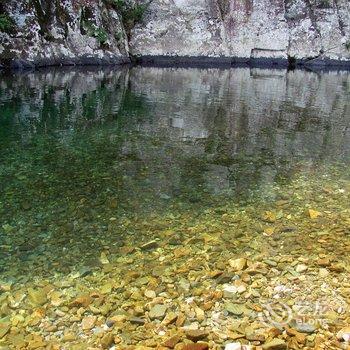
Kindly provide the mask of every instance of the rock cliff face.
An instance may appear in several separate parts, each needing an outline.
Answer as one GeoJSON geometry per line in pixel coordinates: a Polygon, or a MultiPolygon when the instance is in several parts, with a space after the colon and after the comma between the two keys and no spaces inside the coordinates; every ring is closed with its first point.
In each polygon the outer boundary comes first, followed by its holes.
{"type": "Polygon", "coordinates": [[[105,1],[97,0],[35,0],[25,1],[11,0],[6,2],[1,0],[0,5],[2,11],[11,22],[0,34],[0,56],[2,64],[16,66],[41,66],[67,64],[83,64],[116,63],[128,61],[128,45],[124,29],[117,11],[105,1]]]}
{"type": "Polygon", "coordinates": [[[350,59],[350,4],[348,0],[154,0],[151,5],[144,20],[144,24],[136,27],[133,33],[130,45],[133,54],[143,56],[148,55],[157,56],[161,55],[196,56],[214,56],[233,57],[247,59],[267,58],[291,60],[320,59],[345,61],[350,59]]]}
{"type": "MultiPolygon", "coordinates": [[[[128,0],[0,0],[0,64],[17,66],[73,64],[120,63],[129,60],[130,55],[142,57],[152,56],[172,58],[177,57],[218,57],[229,62],[240,60],[275,60],[281,62],[292,62],[300,60],[315,63],[338,63],[350,65],[350,4],[348,0],[155,0],[151,1],[141,21],[126,30],[119,7],[128,0]]],[[[148,4],[150,0],[136,0],[140,5],[148,4]]]]}

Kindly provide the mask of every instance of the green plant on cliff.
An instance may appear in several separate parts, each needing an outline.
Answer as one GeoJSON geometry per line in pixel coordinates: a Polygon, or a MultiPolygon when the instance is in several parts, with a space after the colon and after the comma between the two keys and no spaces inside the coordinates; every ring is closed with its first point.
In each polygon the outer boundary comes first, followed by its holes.
{"type": "Polygon", "coordinates": [[[229,11],[229,8],[230,4],[229,0],[216,0],[217,4],[220,14],[222,21],[225,18],[229,11]]]}
{"type": "Polygon", "coordinates": [[[38,22],[40,26],[40,30],[39,33],[44,36],[47,35],[48,31],[49,21],[51,14],[51,9],[52,8],[48,7],[46,12],[44,7],[39,0],[32,0],[28,3],[35,9],[35,14],[38,22]]]}
{"type": "Polygon", "coordinates": [[[348,40],[347,40],[345,44],[345,48],[349,51],[350,51],[350,39],[348,40]]]}
{"type": "Polygon", "coordinates": [[[318,6],[321,8],[327,9],[332,7],[332,2],[329,0],[319,0],[319,2],[318,6]]]}
{"type": "Polygon", "coordinates": [[[88,21],[84,21],[83,24],[83,26],[88,35],[97,39],[101,46],[102,45],[106,45],[108,40],[108,34],[105,29],[104,29],[101,27],[99,27],[92,23],[88,21]]]}
{"type": "Polygon", "coordinates": [[[143,18],[145,12],[149,6],[150,2],[142,4],[134,3],[129,2],[131,1],[125,0],[107,0],[110,5],[117,10],[120,15],[125,29],[129,35],[131,30],[135,25],[136,23],[140,22],[143,18]]]}
{"type": "Polygon", "coordinates": [[[108,38],[108,34],[105,29],[104,29],[100,27],[95,27],[94,31],[92,36],[96,38],[101,45],[103,45],[107,44],[108,38]]]}
{"type": "Polygon", "coordinates": [[[14,24],[11,18],[6,14],[2,13],[1,15],[0,13],[0,32],[4,32],[8,33],[11,32],[14,26],[14,24]]]}

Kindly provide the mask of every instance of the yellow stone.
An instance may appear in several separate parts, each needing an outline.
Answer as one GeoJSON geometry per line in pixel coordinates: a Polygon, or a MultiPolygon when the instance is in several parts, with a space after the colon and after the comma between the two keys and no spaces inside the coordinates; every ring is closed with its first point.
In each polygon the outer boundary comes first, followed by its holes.
{"type": "Polygon", "coordinates": [[[25,320],[23,316],[18,314],[19,315],[15,315],[12,319],[12,326],[18,326],[18,324],[24,322],[24,320],[25,320]]]}
{"type": "Polygon", "coordinates": [[[70,307],[85,307],[89,306],[92,300],[92,298],[90,296],[86,295],[82,295],[77,298],[72,302],[70,303],[70,307]]]}
{"type": "Polygon", "coordinates": [[[35,312],[32,313],[32,317],[38,317],[43,318],[45,315],[45,310],[43,308],[39,308],[33,311],[35,312]]]}
{"type": "Polygon", "coordinates": [[[31,326],[36,326],[40,324],[38,323],[40,323],[42,319],[40,317],[36,316],[33,317],[32,316],[28,322],[28,325],[31,326]]]}
{"type": "Polygon", "coordinates": [[[42,305],[46,303],[47,301],[47,296],[46,292],[42,289],[34,290],[36,289],[30,288],[28,289],[28,293],[29,301],[34,305],[42,305]]]}
{"type": "Polygon", "coordinates": [[[100,262],[104,265],[108,264],[110,263],[107,257],[106,253],[102,252],[100,256],[100,262]]]}
{"type": "Polygon", "coordinates": [[[230,259],[229,261],[229,265],[236,271],[240,271],[246,268],[247,264],[247,259],[243,258],[240,258],[236,259],[230,259]]]}
{"type": "Polygon", "coordinates": [[[75,341],[76,339],[76,335],[72,332],[65,332],[62,339],[65,342],[75,341]]]}
{"type": "Polygon", "coordinates": [[[319,271],[319,276],[322,278],[324,278],[328,276],[329,275],[329,271],[325,268],[320,268],[319,271]]]}
{"type": "Polygon", "coordinates": [[[100,290],[102,294],[107,294],[111,293],[112,289],[112,287],[113,287],[111,283],[108,283],[104,284],[101,288],[101,290],[100,290]]]}
{"type": "Polygon", "coordinates": [[[0,339],[4,337],[9,331],[11,326],[9,322],[0,322],[0,339]]]}
{"type": "Polygon", "coordinates": [[[108,333],[102,337],[101,341],[101,345],[103,349],[109,349],[114,343],[114,335],[112,333],[108,333]]]}
{"type": "Polygon", "coordinates": [[[275,213],[270,211],[266,211],[263,216],[263,220],[270,223],[274,223],[275,222],[277,218],[275,213]]]}
{"type": "Polygon", "coordinates": [[[61,298],[62,294],[60,292],[56,291],[55,291],[50,294],[51,304],[54,306],[60,306],[63,302],[63,300],[61,298]]]}
{"type": "Polygon", "coordinates": [[[267,227],[266,229],[265,227],[263,234],[266,236],[272,236],[274,234],[275,230],[273,227],[267,227]]]}
{"type": "Polygon", "coordinates": [[[309,216],[311,219],[315,219],[319,217],[320,215],[321,217],[321,213],[315,210],[311,209],[308,210],[309,216]]]}
{"type": "Polygon", "coordinates": [[[197,321],[201,322],[204,321],[205,317],[205,313],[201,308],[197,307],[196,306],[195,310],[197,321]]]}
{"type": "Polygon", "coordinates": [[[85,330],[89,330],[93,328],[96,322],[97,318],[96,316],[86,316],[82,321],[82,329],[85,330]]]}
{"type": "Polygon", "coordinates": [[[38,335],[33,335],[32,339],[30,340],[28,345],[28,349],[33,349],[44,348],[46,347],[46,343],[42,337],[38,335]]]}
{"type": "Polygon", "coordinates": [[[0,291],[9,292],[11,289],[11,284],[9,283],[0,283],[0,291]]]}
{"type": "Polygon", "coordinates": [[[124,321],[128,318],[127,317],[126,315],[114,315],[116,316],[112,316],[110,319],[115,322],[126,322],[124,321]]]}
{"type": "MultiPolygon", "coordinates": [[[[11,334],[11,333],[7,336],[6,341],[7,343],[12,345],[14,349],[20,349],[25,348],[26,344],[24,334],[18,333],[20,334],[11,334]]],[[[1,346],[0,349],[2,349],[1,346]]]]}
{"type": "Polygon", "coordinates": [[[162,324],[167,325],[174,323],[177,319],[178,315],[174,312],[168,312],[162,322],[162,324]]]}
{"type": "Polygon", "coordinates": [[[219,241],[219,238],[216,236],[212,234],[210,235],[206,233],[202,235],[202,237],[206,245],[207,244],[213,242],[219,241]]]}
{"type": "Polygon", "coordinates": [[[180,247],[182,248],[178,248],[174,250],[174,254],[175,258],[178,258],[190,255],[192,253],[191,248],[187,247],[180,247]]]}

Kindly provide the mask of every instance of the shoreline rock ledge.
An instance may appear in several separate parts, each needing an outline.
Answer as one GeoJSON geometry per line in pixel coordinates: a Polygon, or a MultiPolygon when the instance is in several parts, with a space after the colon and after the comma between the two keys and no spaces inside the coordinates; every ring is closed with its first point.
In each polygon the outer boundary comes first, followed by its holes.
{"type": "Polygon", "coordinates": [[[11,0],[0,2],[0,10],[2,14],[0,26],[0,67],[29,68],[57,65],[99,65],[128,63],[135,59],[142,64],[167,65],[222,65],[229,66],[238,65],[287,66],[304,65],[322,67],[340,67],[350,68],[350,2],[342,0],[325,0],[312,2],[304,0],[126,0],[122,3],[142,11],[127,11],[115,0],[68,0],[61,2],[54,2],[47,0],[37,0],[29,2],[11,0]]]}

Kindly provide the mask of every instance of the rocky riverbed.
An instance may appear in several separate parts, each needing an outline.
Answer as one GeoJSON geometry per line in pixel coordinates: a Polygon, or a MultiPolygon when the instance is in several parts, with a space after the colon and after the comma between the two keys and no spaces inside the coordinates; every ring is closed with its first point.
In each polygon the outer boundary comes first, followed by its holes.
{"type": "MultiPolygon", "coordinates": [[[[0,283],[0,349],[121,349],[130,350],[165,349],[188,350],[222,349],[230,350],[247,349],[349,349],[350,331],[349,303],[350,299],[349,257],[350,211],[350,182],[346,175],[346,169],[335,167],[314,172],[312,168],[294,176],[294,180],[285,186],[274,185],[275,200],[257,200],[241,205],[228,200],[214,207],[196,211],[174,206],[171,212],[125,220],[118,217],[109,216],[108,233],[104,237],[103,249],[96,250],[82,245],[66,246],[61,261],[49,263],[49,256],[34,255],[24,262],[15,264],[20,255],[12,254],[3,259],[0,283]],[[64,270],[60,264],[87,255],[87,248],[93,259],[76,269],[64,270]],[[116,244],[111,244],[120,227],[137,233],[116,244]]],[[[2,229],[14,242],[21,240],[21,233],[10,225],[3,225],[2,229]]],[[[50,252],[50,241],[43,242],[45,251],[50,252]]],[[[0,248],[4,251],[9,248],[5,244],[0,248]]]]}

